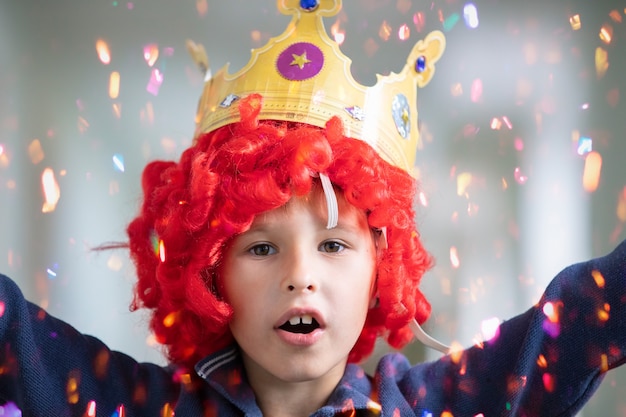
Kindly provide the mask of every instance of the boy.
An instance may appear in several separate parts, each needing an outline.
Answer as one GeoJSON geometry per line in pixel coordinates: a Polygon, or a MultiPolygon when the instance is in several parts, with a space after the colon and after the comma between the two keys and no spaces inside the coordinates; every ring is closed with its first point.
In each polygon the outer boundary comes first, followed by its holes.
{"type": "Polygon", "coordinates": [[[123,354],[112,352],[95,339],[80,334],[23,299],[15,285],[3,277],[0,291],[2,310],[0,317],[0,398],[20,408],[24,415],[187,416],[212,415],[457,415],[573,415],[592,393],[605,371],[624,362],[626,314],[623,307],[626,248],[624,244],[607,257],[568,268],[555,279],[538,305],[501,326],[499,337],[463,352],[454,352],[435,362],[411,367],[401,354],[383,357],[373,378],[354,364],[371,353],[375,339],[383,335],[392,346],[400,348],[412,338],[411,328],[428,318],[429,305],[417,286],[431,261],[420,242],[413,219],[414,182],[409,173],[416,140],[414,85],[426,84],[443,49],[443,37],[435,33],[414,48],[402,73],[383,79],[371,90],[364,90],[349,77],[348,62],[324,33],[320,18],[338,12],[339,2],[279,1],[281,11],[295,15],[287,31],[253,54],[250,64],[234,75],[223,72],[208,80],[200,107],[197,140],[178,162],[153,162],[143,173],[144,203],[138,216],[128,227],[129,247],[139,273],[134,306],[153,309],[151,328],[166,347],[171,367],[138,364],[123,354]]]}

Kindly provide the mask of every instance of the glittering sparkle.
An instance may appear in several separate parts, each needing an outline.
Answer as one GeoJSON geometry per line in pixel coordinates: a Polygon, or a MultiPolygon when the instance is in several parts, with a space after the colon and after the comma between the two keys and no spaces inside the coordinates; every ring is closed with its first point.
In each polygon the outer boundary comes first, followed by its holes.
{"type": "Polygon", "coordinates": [[[351,116],[353,118],[357,120],[362,121],[364,120],[365,116],[363,109],[358,106],[353,106],[351,107],[344,108],[351,116]]]}
{"type": "Polygon", "coordinates": [[[394,97],[392,104],[392,115],[398,131],[402,138],[408,139],[410,132],[410,110],[407,98],[403,94],[399,94],[394,97]]]}
{"type": "Polygon", "coordinates": [[[220,107],[225,108],[230,107],[234,101],[236,101],[240,97],[236,95],[231,93],[227,96],[224,99],[220,104],[220,107]]]}

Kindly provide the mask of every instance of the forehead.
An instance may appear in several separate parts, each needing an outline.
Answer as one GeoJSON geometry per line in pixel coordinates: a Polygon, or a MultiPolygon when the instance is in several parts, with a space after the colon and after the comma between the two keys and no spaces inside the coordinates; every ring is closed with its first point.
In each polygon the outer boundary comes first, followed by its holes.
{"type": "MultiPolygon", "coordinates": [[[[321,187],[313,187],[309,193],[303,196],[293,196],[285,205],[269,211],[258,214],[255,218],[252,224],[252,228],[275,221],[285,221],[290,217],[304,211],[312,214],[320,224],[326,225],[328,214],[326,199],[321,187]]],[[[369,229],[366,212],[356,207],[346,200],[344,195],[340,190],[334,189],[337,199],[339,215],[338,227],[350,225],[353,228],[360,228],[369,229]]]]}

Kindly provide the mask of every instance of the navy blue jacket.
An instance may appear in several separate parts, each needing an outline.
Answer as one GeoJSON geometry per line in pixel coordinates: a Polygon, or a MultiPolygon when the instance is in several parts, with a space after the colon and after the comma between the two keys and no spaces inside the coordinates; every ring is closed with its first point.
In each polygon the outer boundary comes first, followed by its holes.
{"type": "MultiPolygon", "coordinates": [[[[599,385],[604,372],[625,362],[626,343],[626,241],[610,255],[569,267],[554,278],[539,303],[523,314],[502,323],[498,337],[479,346],[474,346],[456,355],[447,355],[436,361],[413,366],[400,354],[389,354],[380,361],[374,376],[368,376],[358,365],[349,365],[342,379],[325,406],[316,412],[314,416],[363,415],[438,417],[447,411],[453,416],[570,416],[576,414],[599,385]],[[558,313],[558,321],[544,306],[549,302],[558,313]]],[[[100,340],[82,334],[24,299],[17,286],[6,277],[0,275],[0,402],[10,403],[21,410],[24,416],[102,416],[106,417],[161,416],[191,417],[202,416],[261,415],[250,387],[236,346],[214,354],[198,362],[194,375],[181,375],[174,370],[150,364],[140,364],[124,354],[110,351],[100,340]]]]}

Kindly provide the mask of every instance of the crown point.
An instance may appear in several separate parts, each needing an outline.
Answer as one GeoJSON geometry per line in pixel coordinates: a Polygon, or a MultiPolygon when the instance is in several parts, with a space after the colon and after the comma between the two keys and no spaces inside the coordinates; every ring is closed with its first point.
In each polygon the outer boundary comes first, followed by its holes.
{"type": "Polygon", "coordinates": [[[310,12],[314,10],[318,7],[319,3],[319,0],[300,0],[300,7],[304,10],[308,12],[310,12]]]}
{"type": "Polygon", "coordinates": [[[423,55],[422,55],[418,57],[415,64],[415,70],[417,73],[421,73],[425,71],[426,67],[426,57],[423,55]]]}

